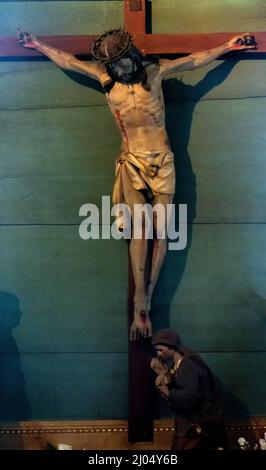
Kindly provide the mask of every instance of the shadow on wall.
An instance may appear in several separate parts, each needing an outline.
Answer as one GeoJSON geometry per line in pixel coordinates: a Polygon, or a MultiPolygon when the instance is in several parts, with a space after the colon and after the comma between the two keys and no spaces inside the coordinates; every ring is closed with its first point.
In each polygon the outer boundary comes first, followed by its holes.
{"type": "MultiPolygon", "coordinates": [[[[193,232],[193,221],[196,216],[197,190],[196,175],[194,174],[188,149],[193,113],[197,102],[212,89],[221,84],[228,76],[238,61],[239,60],[227,60],[229,61],[223,62],[214,69],[207,73],[205,77],[195,86],[187,85],[182,82],[175,79],[167,80],[164,84],[164,92],[166,104],[166,124],[172,150],[175,156],[176,178],[176,190],[174,201],[176,208],[175,221],[176,219],[176,231],[178,231],[179,222],[178,219],[178,204],[187,204],[188,214],[188,222],[187,245],[185,249],[181,251],[168,251],[153,297],[152,309],[153,327],[155,331],[161,328],[166,328],[170,326],[169,321],[171,305],[173,299],[177,291],[185,270],[189,250],[192,242],[193,232]]],[[[160,416],[168,417],[172,417],[173,414],[166,402],[157,395],[158,402],[156,407],[160,416]]],[[[232,406],[232,399],[230,402],[232,406]]]]}
{"type": "Polygon", "coordinates": [[[256,328],[257,334],[251,338],[249,336],[249,347],[254,349],[261,348],[264,353],[266,344],[265,340],[266,336],[266,298],[259,293],[254,290],[250,288],[240,293],[240,297],[241,307],[242,312],[246,310],[249,315],[249,323],[250,321],[258,327],[256,328]]]}
{"type": "Polygon", "coordinates": [[[176,191],[174,199],[174,203],[176,206],[176,231],[178,231],[178,204],[187,204],[188,214],[188,232],[187,247],[181,251],[168,251],[166,259],[161,272],[159,280],[154,292],[152,310],[154,330],[162,328],[169,327],[169,319],[171,304],[184,274],[188,253],[192,242],[193,230],[193,221],[196,216],[196,204],[197,200],[196,183],[196,175],[194,174],[188,148],[193,112],[198,101],[212,89],[221,84],[228,76],[238,60],[229,60],[222,63],[214,69],[207,73],[205,77],[195,86],[187,85],[181,81],[174,79],[167,80],[164,84],[164,92],[166,104],[166,124],[171,146],[175,156],[176,178],[176,191]]]}
{"type": "Polygon", "coordinates": [[[239,438],[244,437],[248,442],[250,446],[250,450],[253,450],[256,443],[258,443],[258,437],[251,424],[257,424],[251,422],[252,418],[246,405],[234,394],[230,391],[224,388],[220,380],[216,378],[218,387],[222,401],[224,413],[225,423],[227,428],[227,432],[229,443],[230,449],[240,449],[238,441],[239,438]],[[242,424],[244,420],[245,424],[249,423],[251,425],[241,427],[241,422],[242,424]],[[228,427],[227,423],[231,423],[228,427]]]}
{"type": "Polygon", "coordinates": [[[12,334],[13,329],[19,325],[22,313],[20,309],[19,299],[13,294],[6,292],[0,292],[0,421],[5,422],[28,420],[31,416],[31,412],[25,390],[24,377],[21,369],[19,351],[15,340],[12,334]]]}

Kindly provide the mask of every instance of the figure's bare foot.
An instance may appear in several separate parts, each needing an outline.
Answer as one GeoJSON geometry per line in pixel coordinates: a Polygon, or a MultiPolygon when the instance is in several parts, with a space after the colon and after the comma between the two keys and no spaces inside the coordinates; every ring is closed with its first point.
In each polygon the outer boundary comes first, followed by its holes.
{"type": "Polygon", "coordinates": [[[143,338],[147,338],[152,336],[152,326],[149,315],[143,310],[139,311],[139,312],[135,310],[134,315],[134,319],[130,329],[130,341],[134,341],[143,338]]]}

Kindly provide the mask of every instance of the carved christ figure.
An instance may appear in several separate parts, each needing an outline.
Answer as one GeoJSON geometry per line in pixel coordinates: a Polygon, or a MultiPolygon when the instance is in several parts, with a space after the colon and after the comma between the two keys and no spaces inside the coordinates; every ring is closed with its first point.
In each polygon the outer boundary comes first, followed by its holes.
{"type": "MultiPolygon", "coordinates": [[[[193,70],[207,64],[230,51],[254,48],[256,44],[255,38],[248,33],[234,37],[221,46],[173,60],[162,59],[157,61],[146,58],[135,46],[129,33],[122,30],[112,30],[98,37],[94,42],[91,53],[94,61],[86,62],[78,60],[74,55],[54,48],[40,41],[32,35],[18,29],[18,41],[24,47],[38,50],[60,68],[81,73],[99,81],[103,88],[110,109],[118,125],[122,141],[120,154],[116,161],[116,177],[113,190],[113,204],[126,203],[131,211],[133,227],[136,223],[142,224],[142,220],[134,220],[134,204],[144,204],[150,201],[153,206],[159,203],[166,209],[167,205],[172,203],[175,187],[175,177],[174,156],[171,150],[165,126],[165,114],[162,81],[182,71],[193,70]]],[[[166,233],[166,220],[158,220],[154,211],[154,235],[152,255],[148,277],[145,273],[148,251],[144,231],[141,239],[132,238],[130,244],[130,253],[135,284],[134,307],[134,319],[130,329],[130,339],[134,340],[152,336],[152,327],[150,318],[151,302],[152,296],[166,252],[167,242],[166,237],[160,239],[160,233],[166,233]]],[[[118,224],[123,223],[118,214],[118,224]]],[[[122,224],[119,229],[123,230],[122,224]]]]}

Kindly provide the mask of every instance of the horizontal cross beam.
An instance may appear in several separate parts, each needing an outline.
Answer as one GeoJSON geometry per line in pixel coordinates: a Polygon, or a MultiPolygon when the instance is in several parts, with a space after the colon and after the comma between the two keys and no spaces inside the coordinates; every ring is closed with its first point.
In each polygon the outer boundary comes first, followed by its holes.
{"type": "MultiPolygon", "coordinates": [[[[175,34],[133,34],[133,39],[136,46],[145,54],[170,54],[183,55],[210,49],[220,45],[235,35],[242,34],[238,32],[227,33],[197,33],[175,34]]],[[[71,53],[78,56],[90,56],[90,51],[95,35],[68,35],[54,36],[38,36],[40,40],[54,47],[71,53]]],[[[35,50],[26,49],[18,45],[17,41],[15,36],[2,36],[0,39],[0,58],[7,58],[11,59],[22,58],[26,59],[35,58],[43,55],[35,50]]],[[[250,54],[256,54],[256,56],[262,53],[266,53],[266,32],[258,32],[254,33],[258,43],[257,49],[240,51],[241,56],[248,58],[250,54]]]]}

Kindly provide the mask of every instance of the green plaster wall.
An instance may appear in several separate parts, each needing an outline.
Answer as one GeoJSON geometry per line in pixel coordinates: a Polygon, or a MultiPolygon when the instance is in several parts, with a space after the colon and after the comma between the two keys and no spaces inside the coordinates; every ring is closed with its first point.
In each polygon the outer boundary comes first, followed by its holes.
{"type": "MultiPolygon", "coordinates": [[[[125,418],[127,414],[127,316],[126,312],[127,268],[127,246],[124,241],[106,240],[81,241],[78,233],[80,205],[86,202],[100,204],[102,195],[111,193],[114,170],[114,159],[119,149],[119,136],[102,94],[88,86],[92,83],[73,75],[73,79],[47,61],[2,62],[0,66],[0,116],[1,128],[0,151],[0,266],[0,291],[7,293],[0,296],[0,365],[1,397],[0,416],[3,421],[23,419],[98,419],[125,418]]],[[[190,220],[188,249],[182,252],[169,252],[154,297],[153,315],[155,328],[169,324],[178,329],[187,344],[201,352],[218,376],[224,388],[228,414],[265,415],[265,384],[266,282],[266,216],[264,175],[266,170],[266,62],[262,60],[218,61],[200,70],[185,73],[166,82],[167,124],[172,146],[176,156],[177,180],[176,202],[188,202],[190,220]]],[[[18,25],[37,34],[73,34],[96,33],[123,25],[123,1],[0,2],[1,34],[13,35],[18,25]]],[[[190,1],[155,0],[153,4],[154,13],[153,32],[264,30],[265,5],[263,1],[190,1]]],[[[168,410],[160,408],[161,416],[168,410]]]]}

